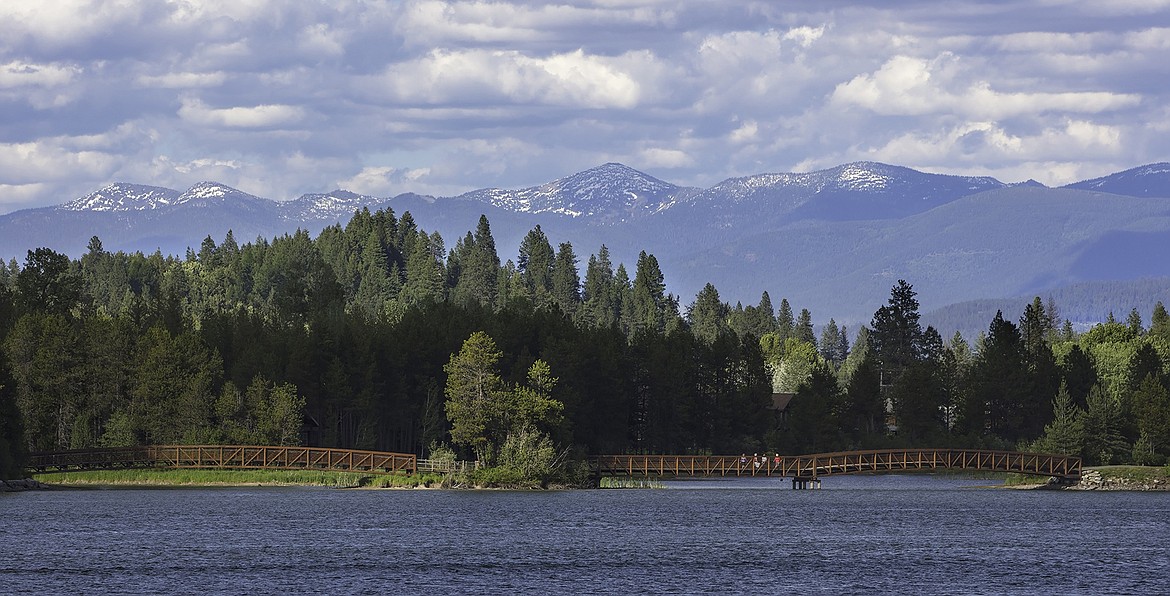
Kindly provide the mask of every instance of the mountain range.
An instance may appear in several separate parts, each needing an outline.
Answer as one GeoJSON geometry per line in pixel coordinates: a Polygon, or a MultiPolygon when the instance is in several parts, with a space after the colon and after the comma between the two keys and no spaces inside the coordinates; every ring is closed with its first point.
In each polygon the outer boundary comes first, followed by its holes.
{"type": "Polygon", "coordinates": [[[865,324],[899,278],[913,283],[929,323],[932,313],[969,313],[970,321],[948,320],[939,329],[987,329],[989,304],[998,304],[1013,318],[1032,295],[1063,296],[1062,315],[1085,323],[1104,318],[1103,304],[1123,317],[1134,307],[1147,315],[1155,300],[1170,301],[1170,163],[1151,164],[1053,189],[1035,182],[1008,185],[993,178],[934,174],[882,163],[857,162],[815,172],[763,174],[729,179],[707,189],[678,186],[620,164],[609,163],[538,186],[521,189],[481,189],[445,199],[408,193],[384,199],[340,190],[283,201],[265,199],[213,182],[202,182],[185,191],[118,182],[61,205],[0,215],[0,257],[22,259],[28,249],[45,246],[78,258],[95,234],[107,249],[182,255],[209,235],[218,241],[230,230],[242,241],[346,222],[356,209],[392,208],[397,215],[409,210],[421,229],[440,232],[450,247],[487,214],[503,259],[512,258],[523,236],[538,223],[553,243],[571,242],[582,263],[604,243],[615,261],[627,263],[631,276],[639,250],[656,254],[670,289],[686,305],[706,282],[713,283],[725,301],[755,304],[766,290],[776,304],[784,296],[798,309],[807,307],[817,320],[865,324]]]}

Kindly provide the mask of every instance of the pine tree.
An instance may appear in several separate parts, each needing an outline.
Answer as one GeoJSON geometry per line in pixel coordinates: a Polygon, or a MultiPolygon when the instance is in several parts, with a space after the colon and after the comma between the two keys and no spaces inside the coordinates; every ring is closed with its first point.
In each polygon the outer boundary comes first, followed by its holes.
{"type": "Polygon", "coordinates": [[[822,357],[833,364],[835,367],[841,365],[844,360],[844,353],[841,349],[842,334],[834,319],[830,318],[829,322],[822,330],[821,337],[818,345],[818,349],[822,357]]]}
{"type": "Polygon", "coordinates": [[[1038,450],[1046,453],[1069,454],[1079,454],[1083,452],[1085,439],[1083,418],[1084,412],[1075,404],[1066,388],[1062,386],[1053,401],[1053,420],[1045,426],[1043,436],[1037,443],[1038,450]]]}
{"type": "Polygon", "coordinates": [[[776,316],[776,332],[778,335],[779,343],[783,344],[788,338],[793,336],[795,325],[794,316],[790,305],[786,298],[782,298],[780,306],[776,316]]]}
{"type": "Polygon", "coordinates": [[[587,265],[584,287],[582,318],[589,324],[596,326],[608,328],[616,324],[620,316],[620,309],[615,293],[613,268],[609,258],[608,248],[603,244],[596,255],[591,255],[587,265]]]}
{"type": "Polygon", "coordinates": [[[912,287],[902,279],[892,289],[887,305],[880,307],[874,314],[870,327],[870,342],[876,358],[880,364],[886,383],[892,383],[908,366],[921,358],[923,331],[919,322],[919,305],[912,287]]]}
{"type": "Polygon", "coordinates": [[[573,251],[571,243],[560,243],[552,273],[552,295],[553,299],[563,312],[571,316],[575,316],[581,305],[581,283],[577,267],[577,258],[573,251]]]}
{"type": "Polygon", "coordinates": [[[708,345],[712,345],[721,337],[730,332],[727,322],[728,308],[720,299],[718,292],[711,283],[707,283],[697,295],[695,300],[688,309],[688,319],[695,338],[708,345]]]}
{"type": "Polygon", "coordinates": [[[1100,381],[1092,356],[1086,352],[1078,345],[1074,344],[1070,350],[1065,356],[1060,368],[1063,384],[1069,394],[1073,404],[1083,409],[1087,406],[1087,401],[1090,390],[1100,381]]]}
{"type": "Polygon", "coordinates": [[[632,305],[634,317],[633,325],[636,331],[644,330],[655,333],[661,333],[666,329],[668,302],[665,292],[665,281],[657,260],[654,256],[642,251],[639,255],[635,277],[633,284],[632,305]]]}
{"type": "Polygon", "coordinates": [[[811,313],[806,309],[802,309],[794,329],[794,337],[800,341],[815,346],[817,343],[811,319],[811,313]]]}
{"type": "Polygon", "coordinates": [[[522,285],[528,297],[537,305],[545,305],[552,302],[553,282],[553,268],[555,257],[552,246],[540,226],[538,225],[525,236],[520,245],[518,259],[516,263],[522,285]]]}

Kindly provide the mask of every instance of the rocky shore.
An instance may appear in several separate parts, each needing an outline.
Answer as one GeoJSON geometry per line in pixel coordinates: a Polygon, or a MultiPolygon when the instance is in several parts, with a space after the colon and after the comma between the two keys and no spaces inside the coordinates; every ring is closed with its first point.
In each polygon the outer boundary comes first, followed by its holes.
{"type": "Polygon", "coordinates": [[[1083,472],[1079,483],[1066,489],[1071,490],[1125,491],[1165,491],[1170,490],[1170,483],[1165,478],[1153,477],[1136,478],[1111,473],[1105,474],[1098,470],[1088,469],[1083,472]]]}
{"type": "Polygon", "coordinates": [[[0,492],[17,492],[31,490],[41,490],[48,487],[33,479],[24,479],[22,480],[0,480],[0,492]]]}

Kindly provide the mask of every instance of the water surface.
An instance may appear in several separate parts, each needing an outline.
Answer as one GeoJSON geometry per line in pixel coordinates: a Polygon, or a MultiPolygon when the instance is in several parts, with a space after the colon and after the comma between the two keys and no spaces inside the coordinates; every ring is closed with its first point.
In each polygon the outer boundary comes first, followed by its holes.
{"type": "Polygon", "coordinates": [[[0,495],[0,587],[15,592],[132,593],[382,593],[386,592],[479,593],[774,593],[789,591],[840,593],[1156,593],[1164,590],[1170,569],[1170,494],[991,490],[972,488],[987,481],[918,475],[827,477],[821,490],[791,490],[788,481],[769,479],[670,482],[661,490],[602,490],[557,492],[356,490],[306,488],[140,489],[43,491],[0,495]]]}

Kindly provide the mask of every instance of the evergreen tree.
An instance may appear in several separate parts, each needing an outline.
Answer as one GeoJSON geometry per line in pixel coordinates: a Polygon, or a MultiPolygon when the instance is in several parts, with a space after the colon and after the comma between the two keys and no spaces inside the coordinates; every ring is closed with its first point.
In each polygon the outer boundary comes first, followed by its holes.
{"type": "Polygon", "coordinates": [[[919,305],[912,287],[902,279],[893,287],[887,304],[876,311],[871,322],[870,344],[880,365],[886,384],[892,383],[908,366],[921,358],[923,331],[919,322],[919,305]]]}
{"type": "Polygon", "coordinates": [[[487,217],[481,214],[474,236],[470,232],[463,241],[462,250],[456,249],[456,254],[459,270],[457,282],[453,285],[453,298],[457,304],[466,305],[477,304],[482,307],[490,308],[496,305],[498,297],[500,261],[487,217]]]}
{"type": "Polygon", "coordinates": [[[632,288],[632,297],[633,327],[635,331],[645,330],[654,333],[661,333],[665,331],[669,304],[665,292],[665,281],[657,260],[654,256],[642,251],[639,255],[635,277],[632,288]]]}
{"type": "Polygon", "coordinates": [[[1083,350],[1080,346],[1074,344],[1070,350],[1065,356],[1060,368],[1063,384],[1068,392],[1073,404],[1082,409],[1086,407],[1089,393],[1092,387],[1098,384],[1099,378],[1095,364],[1091,355],[1083,350]]]}
{"type": "Polygon", "coordinates": [[[1135,336],[1140,336],[1144,334],[1144,330],[1141,316],[1137,309],[1133,307],[1127,317],[1127,326],[1133,334],[1135,336]]]}
{"type": "Polygon", "coordinates": [[[1151,324],[1149,334],[1154,341],[1158,342],[1166,349],[1170,350],[1170,316],[1162,302],[1158,301],[1155,305],[1151,319],[1151,324]]]}
{"type": "Polygon", "coordinates": [[[23,268],[16,277],[17,300],[22,312],[36,311],[64,315],[68,315],[73,307],[80,301],[82,293],[82,281],[80,275],[74,271],[68,256],[46,248],[40,248],[29,251],[23,268]]]}
{"type": "Polygon", "coordinates": [[[0,480],[24,478],[27,461],[27,448],[22,415],[17,403],[15,380],[8,371],[8,362],[1,345],[0,348],[0,480]]]}
{"type": "Polygon", "coordinates": [[[794,329],[794,337],[800,341],[815,346],[817,343],[811,319],[811,313],[806,309],[802,309],[794,329]]]}
{"type": "Polygon", "coordinates": [[[795,325],[794,316],[790,305],[786,298],[782,298],[776,317],[776,331],[779,343],[783,344],[788,338],[793,336],[795,325]]]}
{"type": "Polygon", "coordinates": [[[1120,429],[1120,412],[1117,403],[1099,386],[1094,386],[1088,397],[1088,406],[1083,417],[1085,438],[1083,455],[1086,465],[1111,465],[1119,462],[1129,449],[1120,429]]]}
{"type": "Polygon", "coordinates": [[[587,324],[603,327],[610,327],[618,323],[620,315],[620,306],[617,300],[613,268],[609,258],[608,248],[603,244],[596,255],[591,255],[586,268],[586,275],[583,290],[584,291],[582,317],[587,324]]]}
{"type": "Polygon", "coordinates": [[[1048,340],[1052,332],[1051,321],[1038,295],[1025,309],[1019,327],[1025,353],[1025,364],[1030,375],[1030,391],[1021,407],[1022,429],[1024,436],[1035,436],[1040,434],[1046,421],[1050,420],[1052,416],[1051,406],[1060,386],[1060,371],[1048,340]]]}
{"type": "Polygon", "coordinates": [[[708,283],[697,295],[695,300],[688,309],[688,319],[695,338],[708,345],[714,344],[717,339],[730,332],[727,322],[728,308],[720,299],[718,292],[712,284],[708,283]]]}
{"type": "Polygon", "coordinates": [[[790,453],[815,453],[835,450],[841,446],[840,427],[834,413],[840,411],[841,392],[833,372],[826,364],[822,362],[812,367],[807,378],[797,389],[788,409],[789,413],[787,425],[790,437],[786,450],[790,453]]]}
{"type": "Polygon", "coordinates": [[[986,340],[976,359],[973,369],[973,383],[960,417],[964,429],[973,433],[987,432],[1010,442],[1025,438],[1026,422],[1022,417],[1031,389],[1025,359],[1025,351],[1018,328],[1009,321],[1004,320],[1001,311],[997,313],[990,326],[986,340]]]}
{"type": "Polygon", "coordinates": [[[1146,448],[1145,458],[1147,463],[1161,463],[1170,453],[1170,393],[1165,384],[1161,382],[1153,375],[1147,375],[1135,390],[1133,398],[1141,441],[1146,448]]]}
{"type": "Polygon", "coordinates": [[[1080,454],[1084,449],[1085,438],[1083,417],[1084,413],[1074,402],[1066,388],[1062,385],[1053,403],[1053,420],[1045,426],[1043,436],[1036,444],[1036,450],[1045,453],[1068,454],[1080,454]]]}
{"type": "Polygon", "coordinates": [[[841,350],[842,338],[841,330],[838,327],[834,319],[830,318],[829,322],[822,330],[821,337],[818,345],[818,349],[822,357],[836,366],[840,365],[844,362],[845,352],[841,350]]]}
{"type": "Polygon", "coordinates": [[[868,350],[855,350],[851,356],[857,355],[859,360],[847,382],[843,407],[838,418],[842,424],[842,428],[852,439],[854,446],[859,448],[865,437],[884,433],[885,402],[881,394],[880,380],[877,364],[868,350]]]}
{"type": "Polygon", "coordinates": [[[581,282],[577,267],[577,258],[573,251],[571,243],[560,243],[552,273],[552,294],[554,302],[560,307],[563,312],[571,316],[575,316],[581,305],[581,282]]]}
{"type": "Polygon", "coordinates": [[[475,332],[466,340],[458,353],[452,355],[450,361],[443,368],[447,375],[445,410],[451,425],[450,436],[455,445],[463,445],[473,448],[478,461],[491,465],[494,445],[498,444],[497,428],[493,427],[504,387],[496,369],[502,354],[490,336],[483,332],[475,332]]]}
{"type": "Polygon", "coordinates": [[[418,238],[412,243],[412,250],[406,268],[406,282],[401,293],[408,304],[423,304],[443,301],[444,295],[443,268],[438,256],[442,254],[442,241],[435,242],[424,232],[420,232],[418,238]]]}
{"type": "Polygon", "coordinates": [[[553,300],[553,269],[555,257],[551,244],[538,224],[525,237],[522,241],[519,250],[519,256],[516,264],[522,285],[528,297],[537,305],[547,305],[553,300]]]}

